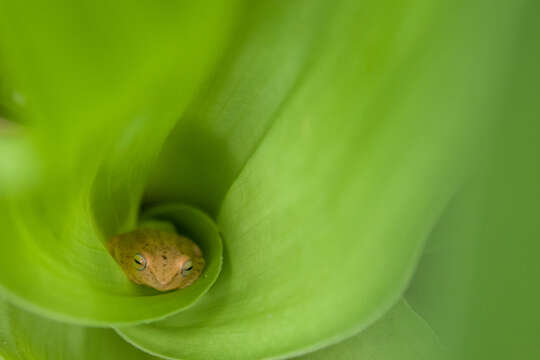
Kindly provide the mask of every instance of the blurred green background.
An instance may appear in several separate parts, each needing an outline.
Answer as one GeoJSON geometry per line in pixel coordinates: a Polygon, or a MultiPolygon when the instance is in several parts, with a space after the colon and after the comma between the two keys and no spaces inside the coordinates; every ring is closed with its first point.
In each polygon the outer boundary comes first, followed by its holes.
{"type": "Polygon", "coordinates": [[[152,358],[201,359],[311,358],[316,359],[536,359],[540,357],[539,273],[540,147],[539,101],[540,85],[540,5],[535,1],[326,1],[252,2],[217,0],[202,4],[188,2],[0,1],[0,252],[0,355],[8,359],[148,359],[152,358]],[[140,214],[166,203],[184,203],[208,213],[216,225],[176,213],[186,223],[219,230],[223,240],[223,268],[211,290],[217,271],[205,282],[182,291],[159,294],[129,282],[103,246],[110,236],[135,228],[140,214]]]}

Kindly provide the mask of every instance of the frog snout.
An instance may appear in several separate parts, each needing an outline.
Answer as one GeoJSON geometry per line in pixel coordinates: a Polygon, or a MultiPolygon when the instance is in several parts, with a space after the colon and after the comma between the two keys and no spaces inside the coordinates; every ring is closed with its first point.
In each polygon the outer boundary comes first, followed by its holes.
{"type": "Polygon", "coordinates": [[[160,276],[156,276],[156,279],[160,285],[166,285],[170,283],[173,280],[176,275],[176,273],[171,273],[173,274],[163,274],[160,276]]]}
{"type": "Polygon", "coordinates": [[[157,278],[158,281],[160,285],[165,285],[169,283],[170,279],[166,278],[157,278]]]}

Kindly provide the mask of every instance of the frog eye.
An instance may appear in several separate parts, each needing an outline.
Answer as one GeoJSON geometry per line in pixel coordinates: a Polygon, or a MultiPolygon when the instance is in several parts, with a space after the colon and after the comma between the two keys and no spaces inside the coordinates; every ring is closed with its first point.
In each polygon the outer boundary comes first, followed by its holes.
{"type": "Polygon", "coordinates": [[[147,263],[145,257],[138,253],[134,256],[134,263],[136,270],[141,271],[145,269],[147,263]]]}
{"type": "Polygon", "coordinates": [[[191,260],[189,260],[185,262],[182,269],[182,274],[184,277],[189,275],[191,272],[193,268],[193,265],[191,260]]]}

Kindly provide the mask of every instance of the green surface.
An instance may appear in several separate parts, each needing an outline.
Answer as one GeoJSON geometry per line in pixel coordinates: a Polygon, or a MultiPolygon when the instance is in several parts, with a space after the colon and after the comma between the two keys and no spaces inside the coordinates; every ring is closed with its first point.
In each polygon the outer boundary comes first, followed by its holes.
{"type": "Polygon", "coordinates": [[[5,352],[41,351],[44,324],[56,324],[48,331],[59,345],[51,359],[72,359],[74,353],[87,354],[86,342],[110,341],[111,354],[141,356],[136,347],[174,359],[247,359],[296,357],[332,344],[315,357],[392,356],[400,343],[415,343],[410,356],[438,356],[436,338],[457,356],[477,358],[519,354],[535,359],[536,313],[535,267],[538,170],[532,165],[538,163],[538,47],[538,6],[535,1],[327,1],[249,2],[217,0],[207,4],[188,2],[0,1],[0,115],[10,120],[0,122],[0,291],[12,304],[3,308],[5,352]],[[141,214],[171,221],[198,240],[209,258],[208,277],[185,290],[163,294],[130,283],[103,246],[111,236],[134,229],[141,214]],[[10,338],[10,326],[25,330],[10,338]],[[412,309],[400,301],[404,294],[412,309]]]}
{"type": "Polygon", "coordinates": [[[87,327],[67,324],[53,321],[24,311],[0,300],[0,358],[7,360],[30,360],[76,359],[87,360],[95,359],[112,360],[132,359],[137,360],[156,360],[159,359],[136,349],[121,339],[113,330],[87,327]]]}
{"type": "Polygon", "coordinates": [[[413,308],[427,320],[445,345],[453,351],[453,358],[468,360],[538,359],[540,355],[538,336],[540,332],[540,289],[538,281],[540,277],[540,263],[537,258],[540,251],[540,229],[538,220],[540,213],[540,104],[537,97],[540,92],[540,44],[538,40],[538,2],[529,2],[523,9],[519,31],[509,49],[515,55],[506,74],[510,86],[501,89],[500,101],[491,103],[497,111],[492,120],[497,126],[489,133],[491,141],[484,161],[476,164],[479,170],[455,197],[432,235],[406,296],[413,308]]]}
{"type": "MultiPolygon", "coordinates": [[[[467,155],[472,163],[470,140],[478,137],[487,123],[477,121],[477,114],[496,92],[479,85],[497,74],[505,59],[483,63],[478,58],[490,59],[500,51],[500,39],[491,33],[489,28],[471,35],[473,15],[445,14],[446,8],[418,2],[414,9],[376,6],[354,2],[344,2],[326,13],[325,35],[318,38],[313,61],[296,79],[296,83],[257,147],[225,195],[218,217],[225,248],[224,268],[220,279],[205,297],[193,307],[161,322],[121,329],[122,335],[145,350],[171,357],[201,359],[218,356],[222,358],[254,358],[283,356],[315,348],[351,335],[382,314],[399,298],[411,275],[426,238],[448,200],[457,189],[469,163],[458,160],[467,155]],[[460,22],[463,37],[458,41],[440,41],[460,22]],[[421,15],[445,16],[446,21],[437,26],[421,15]],[[373,32],[377,33],[377,43],[357,41],[373,32]],[[462,80],[466,75],[478,85],[463,89],[462,80]],[[475,51],[459,62],[455,55],[475,51]],[[349,56],[340,57],[345,47],[349,56]]],[[[206,161],[195,151],[193,168],[206,161]]],[[[303,26],[320,22],[320,18],[306,18],[303,26]]],[[[251,52],[248,43],[237,52],[251,52]]],[[[297,34],[290,32],[283,36],[289,40],[297,34]]],[[[283,26],[288,18],[275,18],[283,26]]],[[[259,121],[253,117],[253,128],[257,129],[259,121]]]]}
{"type": "Polygon", "coordinates": [[[350,360],[354,359],[371,360],[423,360],[444,359],[446,355],[445,350],[436,335],[425,321],[413,311],[407,303],[402,300],[391,309],[378,321],[357,335],[349,339],[316,352],[296,358],[298,360],[350,360]]]}
{"type": "Polygon", "coordinates": [[[188,1],[163,4],[121,2],[34,2],[30,5],[23,2],[0,2],[1,78],[20,95],[24,105],[18,114],[23,125],[15,140],[2,139],[2,145],[11,140],[29,160],[19,163],[9,150],[2,154],[0,179],[15,191],[2,191],[0,197],[2,238],[0,251],[10,254],[1,265],[0,280],[2,292],[19,305],[44,315],[81,324],[115,324],[139,322],[162,317],[183,308],[186,303],[181,292],[150,297],[148,292],[130,283],[106,250],[104,244],[110,236],[134,229],[149,168],[172,127],[219,60],[229,38],[239,7],[230,1],[216,1],[212,6],[195,5],[188,1]],[[22,180],[20,167],[30,175],[22,180]]]}

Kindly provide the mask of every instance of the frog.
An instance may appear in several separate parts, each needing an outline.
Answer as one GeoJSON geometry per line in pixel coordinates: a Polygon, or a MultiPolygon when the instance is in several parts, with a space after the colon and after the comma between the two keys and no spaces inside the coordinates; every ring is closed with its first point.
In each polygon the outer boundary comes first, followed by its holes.
{"type": "Polygon", "coordinates": [[[153,229],[141,228],[133,231],[114,236],[106,244],[109,252],[130,280],[136,284],[148,286],[162,292],[185,288],[191,285],[200,277],[205,265],[203,253],[197,244],[187,237],[168,231],[153,229]]]}

